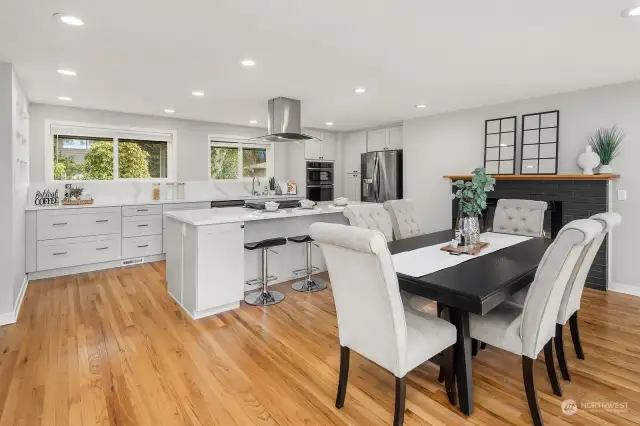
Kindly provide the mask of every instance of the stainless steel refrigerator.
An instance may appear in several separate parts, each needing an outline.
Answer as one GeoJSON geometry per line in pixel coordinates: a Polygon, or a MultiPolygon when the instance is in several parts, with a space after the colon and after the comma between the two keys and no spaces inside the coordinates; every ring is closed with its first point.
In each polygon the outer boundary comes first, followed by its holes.
{"type": "Polygon", "coordinates": [[[389,200],[402,199],[403,195],[402,190],[402,150],[386,150],[366,153],[361,155],[362,187],[362,201],[367,202],[383,202],[389,200]]]}

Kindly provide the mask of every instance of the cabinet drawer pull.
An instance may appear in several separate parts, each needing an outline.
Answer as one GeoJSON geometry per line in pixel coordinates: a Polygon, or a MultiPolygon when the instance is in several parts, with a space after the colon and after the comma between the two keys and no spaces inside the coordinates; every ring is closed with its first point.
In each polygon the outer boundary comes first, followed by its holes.
{"type": "Polygon", "coordinates": [[[145,245],[138,245],[137,248],[143,248],[148,247],[148,244],[143,244],[145,245]]]}
{"type": "Polygon", "coordinates": [[[140,212],[148,212],[148,209],[138,209],[135,211],[140,212]]]}
{"type": "Polygon", "coordinates": [[[67,225],[67,222],[63,222],[59,223],[53,223],[53,226],[60,226],[67,225]]]}
{"type": "Polygon", "coordinates": [[[141,227],[147,227],[150,225],[148,224],[139,224],[136,226],[141,227]]]}
{"type": "Polygon", "coordinates": [[[106,220],[96,220],[96,223],[106,223],[109,221],[105,219],[106,220]]]}
{"type": "Polygon", "coordinates": [[[104,250],[108,249],[110,247],[106,246],[108,247],[102,247],[96,248],[97,251],[104,250]]]}
{"type": "Polygon", "coordinates": [[[68,253],[66,252],[56,252],[58,253],[53,253],[54,256],[66,255],[68,253]]]}

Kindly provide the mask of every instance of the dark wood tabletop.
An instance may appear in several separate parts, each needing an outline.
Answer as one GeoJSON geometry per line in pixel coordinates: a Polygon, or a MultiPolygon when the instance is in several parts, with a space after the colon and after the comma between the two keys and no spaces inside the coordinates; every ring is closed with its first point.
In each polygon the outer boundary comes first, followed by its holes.
{"type": "MultiPolygon", "coordinates": [[[[453,267],[447,268],[418,278],[398,273],[400,286],[403,290],[434,300],[445,305],[481,315],[485,314],[531,282],[540,261],[551,240],[543,238],[532,238],[532,239],[483,256],[474,256],[474,258],[453,267]]],[[[391,255],[451,241],[454,235],[453,229],[390,242],[388,245],[391,255]]]]}

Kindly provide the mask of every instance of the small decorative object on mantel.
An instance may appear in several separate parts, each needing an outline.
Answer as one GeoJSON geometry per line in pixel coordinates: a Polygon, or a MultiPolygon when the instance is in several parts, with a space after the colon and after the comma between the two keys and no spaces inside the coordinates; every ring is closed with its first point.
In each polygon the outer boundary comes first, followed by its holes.
{"type": "Polygon", "coordinates": [[[516,139],[517,117],[513,116],[509,117],[499,118],[485,121],[485,157],[484,166],[488,173],[504,175],[511,175],[515,173],[516,139]]]}
{"type": "Polygon", "coordinates": [[[467,250],[480,242],[480,232],[479,217],[486,208],[487,204],[487,193],[494,190],[495,180],[493,177],[487,174],[484,168],[477,168],[473,171],[471,181],[458,180],[452,184],[458,189],[452,197],[459,199],[458,216],[456,235],[458,239],[463,238],[467,250]]]}
{"type": "Polygon", "coordinates": [[[528,174],[557,174],[557,168],[560,122],[560,114],[558,110],[522,115],[522,147],[521,172],[523,175],[528,174]]]}
{"type": "Polygon", "coordinates": [[[613,174],[613,170],[609,164],[621,153],[621,145],[626,135],[623,131],[619,130],[616,125],[611,128],[601,128],[597,130],[595,134],[589,137],[589,143],[595,153],[599,156],[601,165],[598,171],[598,174],[613,174]]]}
{"type": "Polygon", "coordinates": [[[585,152],[580,155],[577,160],[577,164],[583,169],[583,175],[594,175],[594,170],[600,163],[600,159],[598,155],[594,153],[590,144],[585,147],[585,152]]]}
{"type": "Polygon", "coordinates": [[[50,188],[42,191],[37,191],[35,197],[34,201],[34,205],[43,207],[50,206],[54,206],[58,204],[59,200],[58,190],[51,191],[50,188]]]}

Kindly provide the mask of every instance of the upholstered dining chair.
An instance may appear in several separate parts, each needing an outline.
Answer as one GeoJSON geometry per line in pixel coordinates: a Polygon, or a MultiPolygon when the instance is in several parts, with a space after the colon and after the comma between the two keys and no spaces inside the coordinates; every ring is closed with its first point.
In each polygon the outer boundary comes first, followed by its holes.
{"type": "Polygon", "coordinates": [[[340,372],[336,401],[336,408],[342,408],[345,402],[351,349],[395,375],[395,397],[394,426],[403,424],[406,390],[406,375],[412,370],[439,353],[444,351],[445,387],[450,402],[456,403],[453,367],[453,346],[457,340],[456,329],[452,324],[435,316],[427,315],[404,307],[401,300],[397,277],[384,235],[381,231],[317,222],[310,226],[310,235],[321,247],[330,276],[337,314],[339,339],[341,347],[340,372]]]}
{"type": "Polygon", "coordinates": [[[603,229],[597,221],[588,219],[574,220],[563,227],[552,244],[547,249],[537,270],[523,307],[510,303],[503,303],[484,316],[470,315],[470,333],[472,338],[521,356],[525,391],[531,415],[535,425],[543,425],[534,383],[534,374],[533,363],[543,348],[547,372],[554,392],[558,397],[563,395],[556,375],[553,358],[553,339],[555,332],[555,324],[565,290],[583,250],[603,229]]]}
{"type": "Polygon", "coordinates": [[[366,204],[356,205],[349,205],[344,208],[343,214],[348,220],[350,225],[354,227],[376,230],[382,232],[387,242],[393,240],[393,231],[391,219],[388,212],[383,208],[382,204],[370,203],[366,204]]]}
{"type": "Polygon", "coordinates": [[[424,234],[422,227],[422,218],[414,202],[408,199],[402,199],[398,200],[388,200],[383,203],[383,208],[389,213],[393,231],[394,239],[397,240],[418,236],[424,234]]]}
{"type": "MultiPolygon", "coordinates": [[[[580,307],[580,303],[587,277],[596,255],[608,233],[622,222],[620,214],[610,212],[592,215],[590,219],[597,221],[602,227],[602,232],[596,236],[590,244],[585,247],[571,277],[562,299],[556,323],[555,342],[556,353],[559,366],[563,379],[570,381],[571,377],[565,358],[563,339],[563,328],[569,321],[572,340],[577,358],[583,360],[585,358],[579,335],[578,320],[578,314],[580,307]]],[[[519,299],[512,302],[520,306],[524,305],[526,299],[519,299]]]]}

